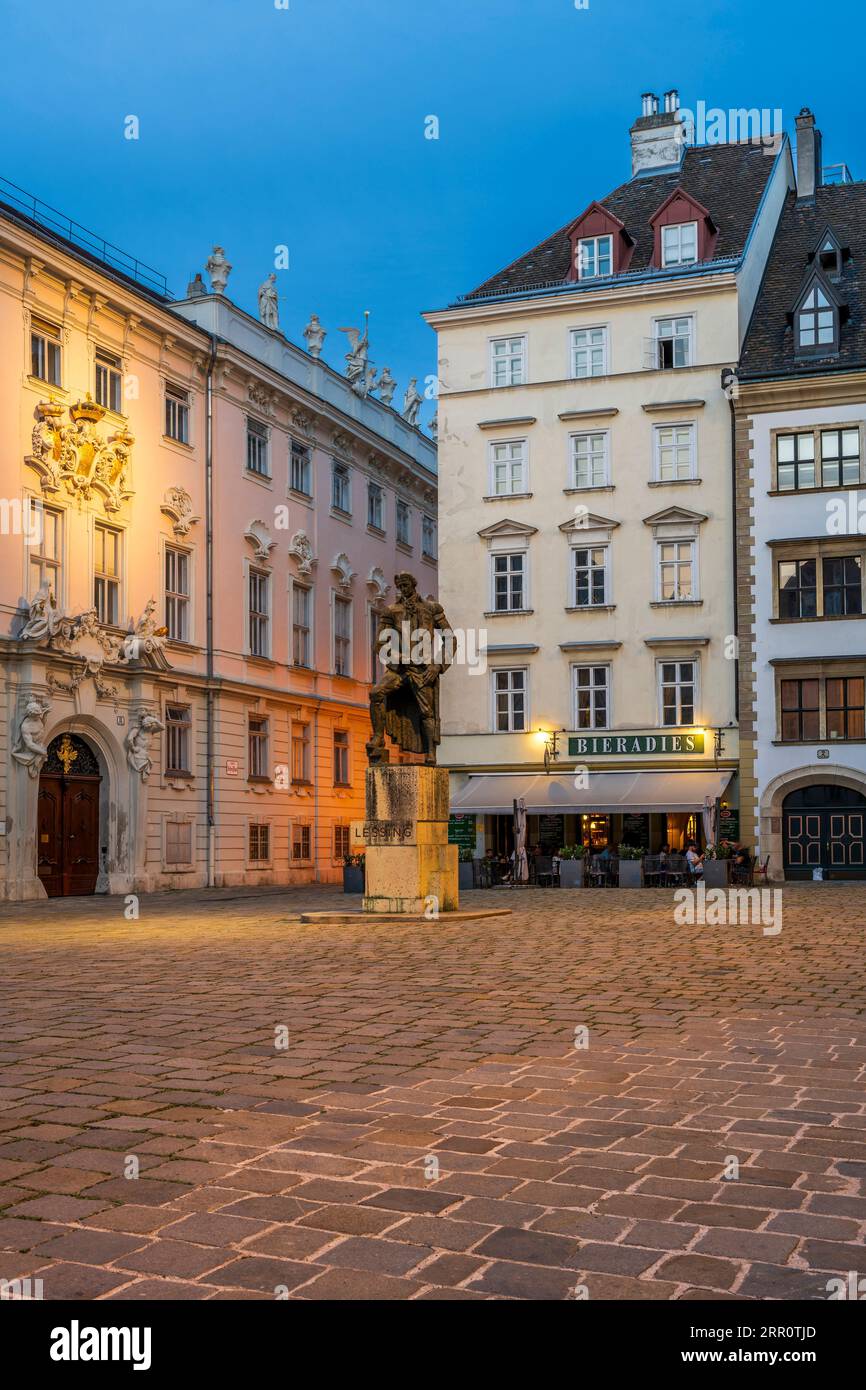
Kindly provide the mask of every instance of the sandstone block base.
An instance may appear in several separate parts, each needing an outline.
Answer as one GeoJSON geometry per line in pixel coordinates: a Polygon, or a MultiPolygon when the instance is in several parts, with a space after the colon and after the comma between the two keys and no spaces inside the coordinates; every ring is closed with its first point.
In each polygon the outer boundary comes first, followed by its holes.
{"type": "Polygon", "coordinates": [[[449,778],[447,770],[429,766],[385,764],[369,768],[366,775],[366,820],[364,828],[366,875],[365,912],[425,915],[455,911],[458,907],[458,846],[448,844],[449,778]]]}

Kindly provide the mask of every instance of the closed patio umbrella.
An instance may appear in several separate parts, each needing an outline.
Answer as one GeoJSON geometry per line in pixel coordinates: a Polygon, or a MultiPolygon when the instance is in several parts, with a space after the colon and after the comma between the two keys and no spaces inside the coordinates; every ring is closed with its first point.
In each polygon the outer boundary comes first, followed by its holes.
{"type": "Polygon", "coordinates": [[[522,797],[514,801],[514,867],[513,882],[518,883],[524,883],[528,881],[529,874],[526,850],[526,806],[522,797]]]}
{"type": "Polygon", "coordinates": [[[705,845],[715,844],[717,829],[717,802],[709,797],[705,797],[702,815],[702,821],[705,841],[705,845]]]}

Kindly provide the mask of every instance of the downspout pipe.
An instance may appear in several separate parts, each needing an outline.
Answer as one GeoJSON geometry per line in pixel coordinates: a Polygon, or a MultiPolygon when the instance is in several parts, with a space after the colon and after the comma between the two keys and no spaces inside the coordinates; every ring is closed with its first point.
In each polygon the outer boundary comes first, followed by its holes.
{"type": "Polygon", "coordinates": [[[206,560],[206,769],[207,879],[207,888],[215,887],[215,833],[216,829],[215,774],[214,639],[214,548],[213,525],[214,516],[213,491],[214,444],[213,437],[213,376],[217,350],[216,336],[211,333],[206,382],[205,485],[206,560]]]}

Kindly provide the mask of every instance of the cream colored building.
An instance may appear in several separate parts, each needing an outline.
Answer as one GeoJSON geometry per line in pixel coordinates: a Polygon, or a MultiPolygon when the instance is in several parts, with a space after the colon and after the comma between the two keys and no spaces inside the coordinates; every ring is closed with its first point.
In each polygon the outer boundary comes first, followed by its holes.
{"type": "Polygon", "coordinates": [[[487,631],[487,668],[456,665],[443,684],[443,762],[452,769],[452,812],[476,816],[476,847],[509,849],[513,799],[522,796],[530,813],[529,844],[642,842],[652,848],[701,835],[701,810],[710,802],[735,811],[738,750],[731,409],[722,382],[736,364],[780,210],[792,177],[789,145],[783,137],[772,150],[746,144],[685,148],[675,92],[660,113],[650,97],[632,131],[633,177],[543,243],[446,309],[426,315],[439,340],[441,600],[453,626],[487,631]]]}
{"type": "Polygon", "coordinates": [[[362,819],[373,621],[399,569],[413,569],[424,591],[436,593],[436,445],[381,401],[356,395],[345,378],[216,292],[175,303],[154,272],[126,258],[98,259],[17,206],[0,205],[0,412],[4,442],[0,469],[0,897],[14,900],[64,894],[339,880],[353,822],[362,819]]]}

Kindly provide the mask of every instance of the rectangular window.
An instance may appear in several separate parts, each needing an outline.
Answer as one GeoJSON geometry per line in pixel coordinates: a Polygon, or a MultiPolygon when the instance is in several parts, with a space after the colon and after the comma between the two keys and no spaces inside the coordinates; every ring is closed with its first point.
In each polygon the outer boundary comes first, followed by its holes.
{"type": "Polygon", "coordinates": [[[248,719],[248,747],[249,779],[269,779],[269,758],[268,754],[269,732],[269,722],[267,717],[250,715],[248,719]]]}
{"type": "Polygon", "coordinates": [[[248,858],[250,863],[267,863],[270,859],[270,825],[266,823],[249,823],[249,851],[248,858]]]}
{"type": "Polygon", "coordinates": [[[490,345],[491,361],[491,383],[495,388],[523,384],[526,377],[526,336],[517,336],[492,340],[490,345]]]}
{"type": "Polygon", "coordinates": [[[166,705],[166,773],[191,773],[190,758],[191,712],[190,706],[174,705],[166,705]]]}
{"type": "Polygon", "coordinates": [[[309,783],[311,779],[311,746],[310,727],[309,723],[293,722],[291,728],[292,781],[296,783],[309,783]]]}
{"type": "Polygon", "coordinates": [[[785,619],[814,618],[817,614],[817,568],[815,558],[800,560],[780,561],[778,565],[779,617],[785,619]]]}
{"type": "Polygon", "coordinates": [[[436,559],[437,553],[437,522],[432,518],[425,515],[422,520],[422,555],[429,559],[436,559]]]}
{"type": "Polygon", "coordinates": [[[60,331],[56,326],[34,318],[31,322],[31,375],[55,386],[61,386],[61,338],[60,331]]]}
{"type": "Polygon", "coordinates": [[[122,407],[122,394],[121,387],[122,379],[120,358],[101,349],[97,349],[95,359],[95,398],[98,404],[118,414],[122,407]]]}
{"type": "Polygon", "coordinates": [[[402,499],[398,498],[395,505],[395,516],[396,540],[400,544],[411,548],[411,533],[410,510],[409,505],[402,499]]]}
{"type": "Polygon", "coordinates": [[[292,592],[293,665],[301,667],[312,667],[312,590],[296,583],[294,583],[292,592]]]}
{"type": "Polygon", "coordinates": [[[573,378],[579,379],[603,376],[607,371],[607,329],[602,327],[575,329],[571,331],[571,366],[573,378]]]}
{"type": "Polygon", "coordinates": [[[663,267],[691,264],[697,261],[697,222],[665,226],[661,228],[662,262],[663,267]]]}
{"type": "Polygon", "coordinates": [[[346,515],[351,515],[351,496],[350,471],[347,465],[334,461],[332,465],[332,508],[346,515]]]}
{"type": "Polygon", "coordinates": [[[526,462],[526,440],[514,440],[492,443],[490,447],[490,483],[492,496],[504,496],[526,492],[525,466],[526,462]]]}
{"type": "Polygon", "coordinates": [[[582,279],[609,276],[612,271],[612,235],[579,239],[577,257],[578,277],[582,279]]]}
{"type": "Polygon", "coordinates": [[[663,727],[680,726],[690,726],[694,724],[695,714],[697,666],[695,662],[664,662],[659,664],[661,722],[663,727]]]}
{"type": "Polygon", "coordinates": [[[660,369],[672,369],[692,366],[692,350],[693,320],[691,316],[683,316],[656,320],[654,326],[656,353],[656,366],[660,369]]]}
{"type": "Polygon", "coordinates": [[[499,669],[493,672],[494,706],[494,728],[496,732],[521,732],[526,729],[527,711],[527,671],[519,668],[510,670],[499,669]]]}
{"type": "Polygon", "coordinates": [[[669,482],[691,479],[696,477],[695,427],[691,424],[655,426],[654,431],[656,469],[655,474],[656,481],[669,482]]]}
{"type": "Polygon", "coordinates": [[[385,531],[385,507],[384,492],[381,486],[371,480],[368,484],[368,509],[367,522],[368,526],[377,531],[385,531]]]}
{"type": "Polygon", "coordinates": [[[777,483],[777,490],[788,491],[815,488],[815,437],[811,431],[797,434],[778,435],[776,439],[777,483]]]}
{"type": "Polygon", "coordinates": [[[520,610],[525,608],[525,551],[516,553],[496,554],[492,557],[493,581],[493,609],[497,612],[520,610]]]}
{"type": "Polygon", "coordinates": [[[333,848],[333,857],[335,862],[341,862],[349,856],[350,852],[350,827],[346,825],[335,824],[333,828],[334,835],[333,848]]]}
{"type": "Polygon", "coordinates": [[[333,612],[334,632],[334,673],[343,676],[352,676],[351,655],[352,621],[352,606],[350,600],[335,595],[333,612]]]}
{"type": "Polygon", "coordinates": [[[166,866],[175,865],[188,865],[192,863],[192,822],[188,820],[168,820],[165,824],[165,847],[164,862],[166,866]]]}
{"type": "Polygon", "coordinates": [[[185,642],[189,640],[190,592],[190,557],[188,552],[173,547],[165,546],[165,622],[170,640],[185,642]]]}
{"type": "Polygon", "coordinates": [[[780,681],[782,741],[802,742],[819,740],[820,735],[820,683],[818,679],[794,679],[780,681]]]}
{"type": "Polygon", "coordinates": [[[864,724],[864,678],[843,677],[841,678],[827,678],[826,686],[827,739],[863,739],[866,735],[864,724]]]}
{"type": "Polygon", "coordinates": [[[266,658],[269,654],[269,594],[270,576],[265,572],[250,568],[248,579],[248,627],[249,655],[266,658]]]}
{"type": "Polygon", "coordinates": [[[116,626],[120,619],[121,547],[121,532],[97,523],[94,532],[95,549],[94,572],[94,602],[99,622],[104,625],[116,626]]]}
{"type": "Polygon", "coordinates": [[[37,545],[28,547],[29,567],[29,597],[33,597],[44,584],[49,584],[58,603],[62,605],[63,593],[62,572],[63,550],[63,511],[35,502],[34,513],[38,506],[41,512],[41,536],[37,545]]]}
{"type": "Polygon", "coordinates": [[[610,668],[603,666],[577,666],[573,668],[574,676],[574,727],[579,730],[602,729],[609,727],[609,690],[610,668]]]}
{"type": "Polygon", "coordinates": [[[571,436],[572,462],[572,487],[577,488],[603,487],[608,483],[607,464],[607,432],[584,433],[571,436]]]}
{"type": "Polygon", "coordinates": [[[609,603],[607,588],[607,558],[608,548],[604,546],[574,548],[574,591],[573,604],[578,607],[600,606],[609,603]]]}
{"type": "Polygon", "coordinates": [[[312,471],[311,450],[305,446],[292,439],[290,458],[290,489],[306,496],[312,496],[312,471]]]}
{"type": "Polygon", "coordinates": [[[309,861],[311,857],[311,826],[307,823],[300,823],[294,822],[292,829],[292,858],[293,862],[309,861]]]}
{"type": "Polygon", "coordinates": [[[165,435],[169,438],[184,444],[189,444],[189,430],[190,392],[167,384],[165,390],[165,435]]]}
{"type": "Polygon", "coordinates": [[[856,486],[860,483],[860,433],[858,428],[824,430],[820,431],[822,482],[823,487],[856,486]]]}
{"type": "Polygon", "coordinates": [[[268,445],[268,432],[266,427],[256,420],[248,417],[247,424],[247,440],[246,463],[247,471],[257,476],[265,478],[269,478],[268,445]]]}
{"type": "Polygon", "coordinates": [[[696,599],[697,595],[695,580],[695,541],[665,541],[657,542],[658,588],[659,600],[663,602],[682,602],[696,599]]]}
{"type": "Polygon", "coordinates": [[[862,563],[860,554],[851,556],[824,557],[822,563],[823,597],[823,616],[828,617],[855,615],[862,615],[862,563]]]}
{"type": "Polygon", "coordinates": [[[333,770],[334,784],[340,786],[346,786],[350,785],[349,736],[346,730],[335,730],[333,737],[333,770]]]}

